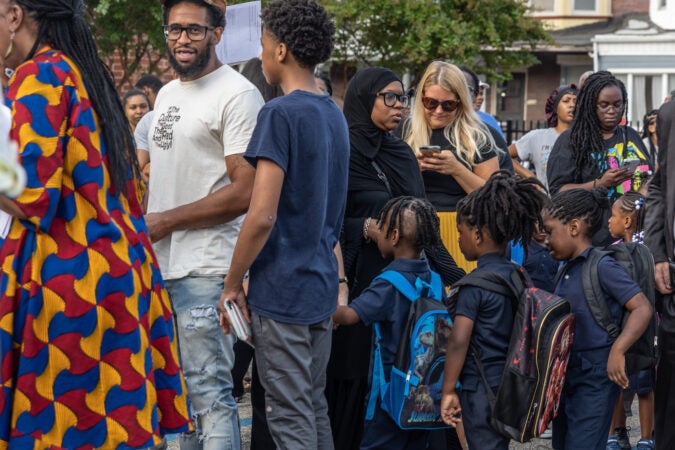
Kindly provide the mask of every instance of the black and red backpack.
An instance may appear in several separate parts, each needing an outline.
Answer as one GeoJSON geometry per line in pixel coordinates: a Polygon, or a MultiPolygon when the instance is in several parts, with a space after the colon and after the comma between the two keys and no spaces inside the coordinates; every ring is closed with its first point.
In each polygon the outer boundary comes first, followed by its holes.
{"type": "Polygon", "coordinates": [[[501,434],[520,442],[526,442],[542,434],[556,415],[563,387],[575,329],[575,318],[568,301],[556,295],[534,287],[522,267],[515,265],[509,281],[496,273],[478,270],[472,272],[454,284],[450,294],[451,302],[456,300],[455,295],[462,286],[474,286],[500,294],[511,302],[515,313],[510,343],[508,348],[506,364],[496,396],[489,385],[480,358],[480,350],[474,346],[468,351],[475,359],[489,398],[492,412],[490,425],[501,434]]]}

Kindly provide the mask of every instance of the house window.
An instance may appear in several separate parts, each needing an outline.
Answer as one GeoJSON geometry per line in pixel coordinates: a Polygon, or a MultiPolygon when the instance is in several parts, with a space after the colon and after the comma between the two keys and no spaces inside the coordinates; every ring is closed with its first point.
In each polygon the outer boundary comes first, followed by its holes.
{"type": "Polygon", "coordinates": [[[555,0],[531,0],[531,5],[532,9],[536,12],[553,11],[555,10],[555,0]]]}
{"type": "Polygon", "coordinates": [[[596,5],[596,0],[574,0],[574,11],[596,11],[597,6],[596,5]]]}

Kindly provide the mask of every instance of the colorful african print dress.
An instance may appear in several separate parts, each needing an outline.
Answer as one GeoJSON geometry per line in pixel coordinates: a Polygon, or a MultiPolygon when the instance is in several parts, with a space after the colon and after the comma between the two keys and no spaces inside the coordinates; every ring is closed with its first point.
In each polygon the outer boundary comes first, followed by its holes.
{"type": "Polygon", "coordinates": [[[15,202],[28,218],[24,220],[15,219],[0,254],[2,277],[0,288],[0,379],[0,448],[128,449],[149,447],[160,443],[163,434],[190,430],[185,384],[179,362],[172,312],[132,182],[127,197],[111,194],[105,142],[80,74],[73,62],[61,53],[47,48],[19,67],[10,82],[7,98],[13,114],[12,137],[19,142],[21,161],[27,172],[27,188],[15,202]]]}

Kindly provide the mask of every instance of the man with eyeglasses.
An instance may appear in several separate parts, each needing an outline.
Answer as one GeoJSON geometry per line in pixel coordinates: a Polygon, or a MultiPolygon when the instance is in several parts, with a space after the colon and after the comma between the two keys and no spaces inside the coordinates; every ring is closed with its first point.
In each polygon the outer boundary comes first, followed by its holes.
{"type": "Polygon", "coordinates": [[[181,356],[196,433],[181,435],[181,448],[200,449],[240,449],[240,439],[236,403],[232,395],[233,336],[222,334],[217,306],[244,214],[249,205],[255,171],[243,157],[264,101],[256,87],[234,70],[217,59],[214,46],[220,41],[225,25],[225,0],[164,0],[163,5],[164,32],[170,63],[179,78],[163,86],[157,97],[149,136],[150,172],[147,225],[176,316],[181,356]]]}

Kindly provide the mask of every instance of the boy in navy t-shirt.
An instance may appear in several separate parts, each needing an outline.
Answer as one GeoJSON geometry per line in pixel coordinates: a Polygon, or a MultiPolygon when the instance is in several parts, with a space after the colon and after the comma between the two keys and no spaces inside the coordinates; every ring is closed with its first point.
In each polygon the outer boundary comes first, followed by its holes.
{"type": "MultiPolygon", "coordinates": [[[[246,159],[257,168],[249,209],[236,244],[219,309],[224,312],[224,299],[233,299],[250,320],[260,381],[266,392],[266,414],[269,430],[278,448],[333,449],[333,444],[324,391],[326,367],[330,353],[332,332],[331,317],[335,309],[338,295],[339,273],[335,249],[338,243],[346,200],[349,153],[349,137],[345,119],[337,105],[317,87],[313,72],[316,65],[328,59],[333,47],[334,26],[324,8],[312,0],[271,1],[262,12],[262,69],[268,83],[281,86],[285,95],[269,102],[262,109],[245,155],[246,159]],[[250,281],[247,299],[242,284],[244,276],[250,268],[250,281]]],[[[222,313],[221,322],[225,331],[230,331],[227,317],[222,313]]]]}
{"type": "Polygon", "coordinates": [[[604,211],[607,201],[603,191],[590,191],[583,189],[572,189],[556,194],[544,212],[544,224],[553,258],[566,262],[562,269],[554,292],[569,300],[576,317],[576,329],[558,413],[553,423],[553,447],[557,449],[587,449],[605,450],[613,410],[621,388],[626,388],[629,382],[625,369],[625,352],[645,331],[652,314],[651,305],[638,286],[615,260],[607,256],[599,260],[598,275],[607,305],[616,325],[620,327],[624,308],[631,312],[619,336],[613,341],[605,330],[594,320],[582,288],[582,270],[591,248],[592,237],[603,224],[604,211]]]}
{"type": "MultiPolygon", "coordinates": [[[[379,250],[384,258],[393,258],[392,262],[384,269],[399,272],[413,285],[418,277],[427,283],[431,281],[431,271],[426,260],[420,259],[422,248],[440,243],[440,236],[438,230],[438,220],[435,210],[431,204],[425,200],[412,197],[399,197],[389,201],[382,210],[376,226],[363,230],[369,234],[363,237],[375,239],[379,250]]],[[[348,305],[340,305],[333,316],[334,323],[341,325],[352,325],[362,321],[366,326],[379,321],[381,334],[380,344],[382,361],[384,372],[388,378],[393,365],[400,341],[403,336],[410,309],[411,302],[396,289],[389,281],[375,278],[368,287],[348,305]]],[[[426,448],[429,431],[422,430],[401,430],[389,415],[377,405],[373,419],[365,421],[364,432],[360,448],[365,449],[385,448],[413,450],[426,448]]]]}

